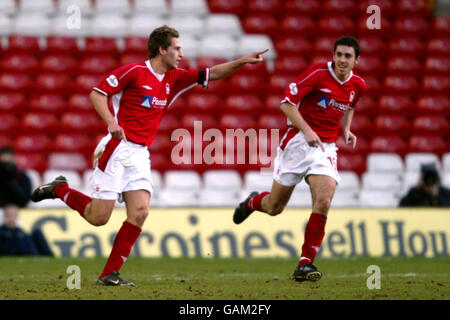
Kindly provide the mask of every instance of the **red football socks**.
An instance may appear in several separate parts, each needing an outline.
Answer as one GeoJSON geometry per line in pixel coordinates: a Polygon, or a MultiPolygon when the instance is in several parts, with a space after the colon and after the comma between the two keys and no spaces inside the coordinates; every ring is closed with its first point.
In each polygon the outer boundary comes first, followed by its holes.
{"type": "Polygon", "coordinates": [[[60,183],[54,188],[54,192],[56,196],[66,203],[69,207],[77,211],[83,218],[84,214],[85,207],[93,200],[91,198],[80,192],[74,189],[69,188],[67,183],[60,183]]]}
{"type": "Polygon", "coordinates": [[[246,205],[247,209],[252,210],[263,211],[261,205],[262,199],[267,195],[271,193],[269,192],[263,192],[259,194],[249,199],[249,200],[246,205]]]}
{"type": "Polygon", "coordinates": [[[304,238],[304,243],[302,247],[302,251],[300,260],[298,265],[309,264],[313,262],[321,245],[323,238],[325,234],[325,226],[327,218],[326,216],[318,213],[312,213],[306,227],[304,238]]]}
{"type": "Polygon", "coordinates": [[[125,221],[116,236],[114,242],[112,250],[104,269],[100,277],[103,277],[110,274],[114,271],[119,271],[122,266],[128,257],[133,246],[138,237],[141,232],[141,228],[130,223],[125,221]]]}

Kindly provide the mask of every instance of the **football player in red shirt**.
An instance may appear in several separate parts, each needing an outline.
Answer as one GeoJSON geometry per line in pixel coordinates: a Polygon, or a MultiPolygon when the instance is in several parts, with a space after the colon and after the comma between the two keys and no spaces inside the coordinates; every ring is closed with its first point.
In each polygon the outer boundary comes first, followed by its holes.
{"type": "Polygon", "coordinates": [[[334,43],[333,61],[314,64],[301,74],[289,85],[281,102],[281,108],[288,120],[288,129],[281,141],[274,164],[274,179],[271,192],[252,192],[235,210],[233,221],[239,225],[255,210],[274,216],[280,214],[286,206],[295,187],[304,178],[309,185],[312,196],[312,213],[307,224],[301,256],[293,275],[296,281],[318,281],[323,274],[312,264],[323,240],[327,216],[336,187],[340,180],[337,168],[337,148],[335,143],[338,136],[339,127],[342,122],[345,143],[355,146],[358,139],[350,130],[356,104],[366,86],[364,80],[353,73],[352,69],[358,62],[361,47],[354,37],[343,36],[334,43]]]}
{"type": "Polygon", "coordinates": [[[97,282],[101,285],[124,285],[133,286],[134,284],[121,278],[118,272],[127,258],[135,242],[148,215],[150,199],[153,188],[148,147],[154,139],[162,116],[166,110],[181,94],[199,84],[206,87],[209,81],[222,79],[247,63],[254,64],[263,61],[262,54],[268,50],[254,52],[244,57],[205,69],[178,69],[179,62],[184,57],[177,30],[164,25],[151,32],[148,43],[149,57],[148,61],[123,66],[111,72],[91,92],[90,97],[96,111],[107,124],[109,133],[99,143],[94,153],[95,163],[93,177],[94,191],[92,198],[69,187],[66,178],[62,176],[47,184],[42,185],[32,193],[32,200],[36,202],[46,199],[59,198],[76,211],[90,224],[100,226],[107,223],[112,213],[116,200],[125,201],[127,217],[115,238],[112,250],[105,267],[97,282]],[[110,112],[108,105],[109,97],[112,102],[114,113],[110,112]]]}

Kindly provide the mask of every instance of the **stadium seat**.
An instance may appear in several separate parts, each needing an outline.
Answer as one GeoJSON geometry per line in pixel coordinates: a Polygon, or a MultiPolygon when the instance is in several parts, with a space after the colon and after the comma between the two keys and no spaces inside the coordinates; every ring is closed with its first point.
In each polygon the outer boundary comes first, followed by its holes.
{"type": "Polygon", "coordinates": [[[46,112],[30,112],[26,114],[22,117],[21,132],[24,133],[44,133],[44,134],[48,133],[53,132],[57,129],[59,124],[57,116],[55,114],[46,112]]]}
{"type": "Polygon", "coordinates": [[[238,94],[244,92],[250,92],[253,94],[264,94],[266,91],[265,85],[261,81],[261,76],[253,74],[236,73],[229,77],[229,87],[228,92],[231,94],[238,94]]]}
{"type": "Polygon", "coordinates": [[[450,116],[450,100],[447,95],[441,94],[436,95],[432,94],[430,95],[423,95],[418,98],[417,105],[417,112],[420,114],[437,114],[450,116]]]}
{"type": "Polygon", "coordinates": [[[284,93],[287,88],[288,88],[289,84],[295,80],[295,77],[291,74],[287,74],[283,73],[279,74],[275,73],[270,76],[268,84],[268,93],[272,94],[276,94],[280,95],[280,98],[284,93]]]}
{"type": "Polygon", "coordinates": [[[182,14],[178,15],[172,15],[169,21],[169,25],[177,29],[180,33],[180,37],[183,37],[183,35],[191,35],[197,37],[199,37],[203,35],[205,31],[205,23],[204,19],[196,15],[191,15],[182,14]]]}
{"type": "Polygon", "coordinates": [[[129,15],[131,12],[131,8],[130,1],[128,0],[96,0],[95,5],[95,9],[97,13],[115,13],[119,12],[124,15],[129,15]]]}
{"type": "Polygon", "coordinates": [[[281,114],[264,114],[260,116],[257,122],[257,124],[258,128],[263,129],[274,129],[285,130],[287,126],[287,119],[285,115],[280,113],[281,114]]]}
{"type": "Polygon", "coordinates": [[[59,152],[78,152],[86,155],[93,152],[96,145],[91,141],[90,137],[83,133],[75,133],[69,132],[71,133],[67,133],[57,134],[54,138],[54,151],[59,152]]]}
{"type": "Polygon", "coordinates": [[[412,15],[416,14],[419,15],[428,16],[430,12],[428,8],[427,7],[427,1],[425,0],[399,0],[397,4],[397,7],[398,15],[412,15]]]}
{"type": "Polygon", "coordinates": [[[400,155],[394,152],[388,153],[379,152],[377,153],[369,153],[366,159],[367,169],[368,172],[391,173],[402,174],[404,169],[403,161],[400,155]]]}
{"type": "Polygon", "coordinates": [[[219,128],[224,132],[228,129],[241,129],[245,130],[256,127],[256,122],[253,116],[248,114],[230,113],[225,113],[220,116],[219,121],[219,128]]]}
{"type": "MultiPolygon", "coordinates": [[[[251,170],[246,172],[245,173],[243,177],[243,183],[244,181],[243,187],[247,190],[261,192],[266,191],[270,191],[272,186],[273,180],[272,174],[266,173],[268,174],[264,174],[259,171],[255,171],[251,170]]],[[[248,196],[248,192],[245,196],[246,197],[248,196]]]]}
{"type": "MultiPolygon", "coordinates": [[[[364,9],[363,14],[359,15],[359,19],[357,19],[356,24],[356,34],[358,34],[358,37],[379,37],[382,39],[391,38],[395,38],[399,36],[394,32],[394,21],[388,17],[388,15],[383,12],[381,15],[380,24],[380,29],[369,29],[367,24],[369,15],[365,14],[368,4],[364,9]]],[[[372,5],[373,3],[369,4],[372,5]]]]}
{"type": "Polygon", "coordinates": [[[336,38],[343,34],[350,34],[354,33],[356,25],[352,18],[348,16],[348,13],[340,15],[333,14],[320,17],[317,23],[318,31],[321,34],[336,34],[336,38]]]}
{"type": "Polygon", "coordinates": [[[429,39],[427,43],[427,49],[428,53],[432,54],[441,55],[446,55],[450,54],[450,36],[436,36],[436,37],[429,39]]]}
{"type": "Polygon", "coordinates": [[[194,190],[198,191],[202,186],[202,182],[201,177],[198,172],[194,171],[180,170],[170,170],[165,172],[164,177],[164,182],[165,188],[175,190],[184,190],[182,191],[194,190]]]}
{"type": "Polygon", "coordinates": [[[0,112],[6,112],[12,114],[20,114],[26,110],[27,105],[27,101],[24,95],[19,91],[20,92],[0,92],[0,112]]]}
{"type": "Polygon", "coordinates": [[[166,187],[160,190],[158,194],[159,198],[158,201],[158,205],[162,207],[167,207],[171,208],[176,207],[198,207],[199,205],[200,192],[193,190],[175,190],[166,187]]]}
{"type": "Polygon", "coordinates": [[[384,91],[387,93],[403,93],[407,94],[410,93],[414,93],[418,91],[420,87],[419,83],[416,77],[408,75],[388,75],[384,80],[384,91]]]}
{"type": "Polygon", "coordinates": [[[106,125],[97,114],[91,113],[69,112],[65,112],[61,117],[61,128],[60,132],[77,132],[91,134],[106,132],[106,125]]]}
{"type": "Polygon", "coordinates": [[[240,112],[248,114],[256,114],[260,115],[264,107],[259,97],[253,94],[233,94],[235,95],[230,95],[226,98],[225,105],[225,109],[222,111],[231,112],[240,112]]]}
{"type": "Polygon", "coordinates": [[[260,34],[252,34],[248,35],[244,34],[239,39],[237,43],[236,54],[238,56],[245,56],[249,54],[249,52],[258,51],[266,49],[270,49],[264,55],[264,59],[269,62],[275,59],[276,55],[274,48],[273,43],[270,37],[266,35],[260,34]]]}
{"type": "MultiPolygon", "coordinates": [[[[49,154],[48,159],[48,169],[57,170],[66,170],[83,171],[90,167],[86,159],[82,154],[78,153],[62,153],[57,152],[49,154]]],[[[72,181],[67,176],[68,180],[72,188],[72,181]]],[[[80,185],[83,186],[83,184],[80,185]]]]}
{"type": "Polygon", "coordinates": [[[33,190],[41,185],[44,182],[42,182],[40,173],[36,170],[31,168],[29,168],[25,170],[25,172],[28,176],[30,178],[31,184],[31,190],[33,190]]]}
{"type": "Polygon", "coordinates": [[[400,115],[394,114],[395,115],[387,114],[381,114],[375,118],[375,124],[374,128],[377,134],[381,135],[382,134],[388,134],[397,135],[405,138],[409,136],[411,132],[411,121],[407,119],[404,115],[400,115]]]}
{"type": "MultiPolygon", "coordinates": [[[[377,96],[384,92],[383,83],[379,76],[369,74],[365,74],[367,75],[364,75],[364,80],[366,83],[366,89],[365,94],[368,95],[377,96]]],[[[331,56],[328,60],[331,60],[331,56]]],[[[326,61],[328,61],[327,60],[323,60],[326,61]]]]}
{"type": "Polygon", "coordinates": [[[5,56],[1,59],[0,68],[7,72],[18,73],[30,74],[31,75],[37,72],[39,64],[38,60],[33,54],[21,53],[12,54],[5,56]]]}
{"type": "Polygon", "coordinates": [[[16,92],[27,93],[31,88],[32,84],[30,76],[24,74],[18,73],[12,73],[2,72],[0,75],[0,91],[12,92],[16,92]]]}
{"type": "Polygon", "coordinates": [[[368,171],[362,174],[362,188],[365,190],[380,190],[391,191],[397,194],[401,190],[403,183],[403,178],[401,173],[389,173],[368,171]]]}
{"type": "Polygon", "coordinates": [[[279,17],[283,12],[283,6],[279,1],[275,0],[249,0],[247,10],[250,12],[269,14],[273,15],[275,17],[279,18],[279,17]]]}
{"type": "Polygon", "coordinates": [[[92,91],[93,87],[98,86],[103,79],[105,75],[94,74],[96,75],[86,74],[79,74],[75,79],[75,84],[72,89],[72,93],[74,91],[78,93],[88,94],[92,91]]]}
{"type": "Polygon", "coordinates": [[[402,138],[398,136],[386,135],[381,135],[373,137],[370,143],[370,152],[394,153],[397,153],[402,156],[407,152],[408,148],[406,141],[402,138]]]}
{"type": "Polygon", "coordinates": [[[149,147],[150,152],[162,152],[166,151],[171,149],[170,148],[172,143],[170,139],[170,132],[166,132],[162,131],[156,135],[152,143],[149,147]]]}
{"type": "Polygon", "coordinates": [[[388,48],[392,55],[409,54],[416,55],[420,55],[426,53],[426,47],[424,42],[422,39],[412,36],[406,37],[402,36],[399,38],[392,39],[390,43],[388,48]]]}
{"type": "Polygon", "coordinates": [[[241,188],[243,183],[240,175],[237,171],[231,170],[208,170],[203,173],[204,190],[208,189],[221,191],[224,190],[235,190],[241,188]]]}
{"type": "Polygon", "coordinates": [[[198,201],[200,207],[227,207],[232,206],[239,203],[239,198],[240,192],[237,190],[223,190],[207,189],[203,189],[199,194],[199,203],[198,201]]]}
{"type": "Polygon", "coordinates": [[[382,55],[386,52],[387,46],[386,42],[382,38],[373,36],[365,35],[367,36],[362,36],[358,39],[361,49],[361,50],[364,54],[365,55],[371,55],[373,54],[378,55],[382,55]]]}
{"type": "Polygon", "coordinates": [[[106,74],[119,67],[117,62],[111,55],[103,54],[97,54],[99,55],[87,56],[83,57],[79,62],[80,73],[81,72],[85,74],[98,74],[103,76],[106,74]]]}
{"type": "MultiPolygon", "coordinates": [[[[38,11],[36,12],[29,12],[19,13],[15,18],[13,22],[13,27],[12,29],[15,34],[22,34],[30,36],[37,36],[37,37],[49,35],[51,31],[52,21],[43,13],[38,11]]],[[[39,1],[31,1],[34,3],[39,3],[39,1]]]]}
{"type": "Polygon", "coordinates": [[[407,194],[411,188],[416,187],[419,182],[420,178],[420,171],[406,171],[403,178],[403,184],[400,193],[403,196],[407,194]]]}
{"type": "Polygon", "coordinates": [[[374,129],[373,119],[368,116],[361,114],[359,114],[352,118],[351,131],[358,136],[363,136],[367,137],[373,135],[374,129]]]}
{"type": "MultiPolygon", "coordinates": [[[[132,33],[134,34],[129,36],[124,39],[124,53],[122,54],[137,54],[145,56],[147,56],[148,52],[147,44],[148,42],[148,31],[146,33],[147,36],[139,36],[135,35],[134,36],[135,32],[132,33]]],[[[152,19],[146,19],[148,20],[146,21],[150,20],[152,19]]],[[[145,29],[148,30],[146,27],[145,29]]]]}
{"type": "Polygon", "coordinates": [[[31,169],[33,169],[39,172],[43,172],[47,167],[47,163],[46,156],[41,153],[37,152],[33,153],[34,152],[28,153],[30,152],[17,152],[16,155],[16,163],[18,167],[24,170],[31,169]]]}
{"type": "Polygon", "coordinates": [[[317,30],[314,19],[311,16],[288,13],[280,20],[279,30],[275,30],[285,36],[297,36],[301,35],[303,37],[311,36],[316,34],[318,30],[317,30]]]}
{"type": "Polygon", "coordinates": [[[400,196],[398,193],[394,193],[390,190],[384,191],[386,190],[367,190],[363,189],[360,194],[360,207],[371,208],[397,208],[400,200],[400,196]]]}
{"type": "Polygon", "coordinates": [[[334,43],[337,39],[337,37],[335,36],[328,35],[326,36],[322,36],[315,39],[313,43],[313,48],[316,55],[319,54],[325,54],[330,56],[330,60],[331,60],[334,47],[334,43]]]}
{"type": "Polygon", "coordinates": [[[80,9],[80,13],[82,14],[83,18],[87,16],[91,16],[93,13],[92,1],[88,0],[59,0],[59,11],[58,9],[59,14],[67,14],[68,12],[69,7],[74,6],[75,6],[80,9]]]}
{"type": "Polygon", "coordinates": [[[62,73],[70,75],[74,75],[78,73],[79,69],[79,62],[74,56],[66,54],[52,54],[48,55],[45,55],[40,62],[40,73],[62,73]]]}
{"type": "MultiPolygon", "coordinates": [[[[2,13],[1,15],[0,13],[0,36],[4,37],[8,37],[13,31],[13,18],[10,17],[6,14],[2,13]]],[[[4,48],[0,48],[0,51],[4,50],[2,49],[4,48]]],[[[0,12],[2,12],[1,9],[0,12]]]]}
{"type": "Polygon", "coordinates": [[[174,130],[180,127],[180,121],[178,115],[173,113],[166,113],[162,118],[161,123],[160,121],[159,131],[164,132],[169,134],[174,130]]]}
{"type": "Polygon", "coordinates": [[[432,25],[433,34],[437,36],[441,35],[442,34],[446,34],[448,35],[450,31],[450,20],[448,17],[444,16],[435,16],[433,20],[432,25]]]}
{"type": "Polygon", "coordinates": [[[209,33],[217,34],[218,33],[223,33],[232,35],[236,37],[241,36],[243,32],[239,18],[233,14],[221,14],[215,13],[217,14],[211,14],[205,17],[205,29],[209,33]]]}
{"type": "Polygon", "coordinates": [[[183,14],[188,14],[200,16],[205,17],[209,12],[208,5],[206,0],[192,0],[188,1],[182,0],[171,0],[170,5],[170,10],[172,15],[183,14]]]}
{"type": "Polygon", "coordinates": [[[428,152],[412,152],[405,155],[405,168],[406,172],[420,172],[422,163],[423,164],[435,163],[437,169],[439,170],[441,169],[441,165],[439,157],[436,154],[428,152]]]}
{"type": "Polygon", "coordinates": [[[409,138],[409,152],[428,152],[435,153],[440,155],[447,151],[446,139],[445,141],[441,136],[422,134],[415,134],[409,138]]]}
{"type": "Polygon", "coordinates": [[[32,13],[37,12],[44,14],[50,15],[56,12],[53,0],[43,0],[39,1],[31,0],[22,0],[17,4],[19,4],[18,9],[19,7],[19,13],[23,13],[28,12],[32,13]]]}
{"type": "Polygon", "coordinates": [[[169,11],[168,2],[165,0],[154,0],[150,1],[144,0],[134,0],[134,5],[132,9],[133,9],[134,15],[137,14],[142,13],[149,14],[153,14],[158,11],[159,15],[165,16],[167,15],[169,11]]]}
{"type": "Polygon", "coordinates": [[[90,26],[88,30],[88,35],[92,37],[109,37],[122,38],[128,35],[128,19],[121,14],[116,12],[117,13],[99,13],[93,16],[90,26]]]}
{"type": "Polygon", "coordinates": [[[321,3],[324,16],[325,15],[330,15],[337,14],[346,15],[350,17],[355,16],[360,13],[359,9],[355,6],[355,2],[352,0],[326,0],[321,3]]]}
{"type": "Polygon", "coordinates": [[[209,8],[212,13],[223,13],[234,14],[240,16],[247,12],[247,4],[245,0],[209,0],[208,2],[209,8]]]}
{"type": "Polygon", "coordinates": [[[39,38],[35,36],[18,34],[14,34],[9,37],[8,42],[8,51],[12,53],[20,53],[35,54],[40,53],[41,49],[39,42],[39,38]]]}
{"type": "Polygon", "coordinates": [[[339,189],[344,190],[351,190],[358,191],[360,187],[360,180],[358,176],[354,171],[342,170],[339,173],[339,174],[341,178],[341,182],[339,185],[339,189]]]}
{"type": "Polygon", "coordinates": [[[189,130],[193,130],[194,128],[194,122],[201,122],[202,129],[204,130],[208,128],[217,128],[217,123],[216,118],[212,115],[203,113],[193,114],[188,114],[184,115],[181,120],[181,124],[183,128],[185,128],[189,130]]]}
{"type": "Polygon", "coordinates": [[[420,15],[409,15],[407,16],[398,16],[394,24],[394,31],[396,35],[420,36],[426,36],[430,28],[429,24],[424,16],[420,15]]]}
{"type": "Polygon", "coordinates": [[[442,93],[449,92],[450,88],[450,76],[446,75],[425,75],[423,78],[423,84],[422,82],[423,91],[427,93],[442,93]]]}
{"type": "Polygon", "coordinates": [[[414,105],[413,101],[409,95],[405,94],[391,94],[387,95],[381,95],[379,102],[379,112],[382,114],[397,114],[405,116],[406,115],[412,115],[414,112],[414,105]]]}
{"type": "MultiPolygon", "coordinates": [[[[296,187],[292,193],[286,208],[311,208],[312,204],[312,200],[310,192],[300,189],[297,185],[296,187]]],[[[242,199],[239,201],[243,201],[249,194],[249,192],[246,192],[242,194],[242,199]]],[[[266,190],[264,191],[270,191],[270,189],[266,190]]]]}
{"type": "Polygon", "coordinates": [[[0,4],[0,12],[4,13],[5,15],[14,16],[17,12],[18,9],[16,4],[15,0],[3,0],[0,4]]]}
{"type": "Polygon", "coordinates": [[[161,172],[163,172],[169,168],[170,163],[170,159],[166,154],[162,153],[152,153],[150,154],[151,164],[151,169],[153,170],[157,170],[161,172]]]}
{"type": "Polygon", "coordinates": [[[95,109],[94,109],[91,101],[88,94],[82,94],[77,93],[70,95],[68,98],[67,106],[70,111],[77,112],[95,112],[95,109]]]}
{"type": "Polygon", "coordinates": [[[288,12],[296,13],[305,14],[309,16],[316,16],[320,11],[322,9],[319,1],[313,0],[286,0],[285,3],[285,11],[288,12]]]}
{"type": "Polygon", "coordinates": [[[43,94],[34,95],[30,98],[29,107],[30,112],[51,112],[55,114],[62,113],[65,109],[66,105],[66,101],[63,95],[56,93],[41,93],[43,94]]]}
{"type": "Polygon", "coordinates": [[[444,172],[441,177],[441,185],[448,189],[450,189],[450,172],[444,172]]]}
{"type": "Polygon", "coordinates": [[[19,119],[16,115],[9,113],[1,113],[0,116],[0,132],[2,135],[7,134],[15,134],[19,133],[20,125],[19,119]]]}
{"type": "Polygon", "coordinates": [[[70,187],[76,189],[80,189],[82,186],[82,182],[80,174],[77,171],[73,170],[64,170],[56,168],[55,169],[49,168],[44,172],[43,171],[42,180],[43,181],[47,182],[52,181],[57,177],[62,175],[65,176],[70,184],[70,187]]]}
{"type": "Polygon", "coordinates": [[[349,191],[345,191],[347,190],[341,191],[338,186],[336,190],[332,200],[332,207],[335,208],[355,208],[359,207],[359,192],[351,190],[349,191]]]}
{"type": "Polygon", "coordinates": [[[246,34],[264,34],[273,37],[279,32],[279,27],[277,19],[273,15],[261,13],[251,13],[243,18],[242,23],[242,27],[246,34]]]}
{"type": "Polygon", "coordinates": [[[365,166],[366,167],[364,156],[360,154],[349,153],[345,153],[341,152],[338,156],[338,161],[337,166],[340,171],[353,171],[359,175],[366,170],[365,166]]]}
{"type": "Polygon", "coordinates": [[[217,57],[224,58],[228,60],[234,58],[237,54],[237,43],[232,35],[222,34],[209,34],[201,38],[199,52],[199,56],[212,57],[217,57]]]}
{"type": "Polygon", "coordinates": [[[72,82],[71,78],[67,75],[62,73],[43,73],[37,75],[35,83],[35,89],[41,92],[48,93],[62,94],[66,94],[72,91],[72,82]]]}
{"type": "Polygon", "coordinates": [[[154,30],[155,28],[159,27],[164,24],[165,20],[154,12],[150,13],[138,12],[129,18],[129,31],[127,37],[138,38],[145,38],[145,42],[139,51],[147,52],[147,43],[150,30],[154,30]]]}
{"type": "Polygon", "coordinates": [[[292,74],[294,79],[302,70],[305,70],[309,65],[308,61],[303,57],[297,54],[293,54],[289,55],[285,55],[279,56],[275,61],[274,73],[292,74]]]}
{"type": "Polygon", "coordinates": [[[306,58],[312,54],[311,49],[311,41],[307,38],[301,35],[288,35],[282,34],[275,38],[274,45],[276,50],[279,56],[285,55],[286,54],[290,55],[291,54],[300,54],[306,58]]]}
{"type": "Polygon", "coordinates": [[[46,54],[50,55],[65,54],[77,56],[80,52],[78,45],[77,38],[73,37],[59,36],[55,35],[51,35],[46,38],[46,48],[45,50],[46,54]]]}
{"type": "Polygon", "coordinates": [[[434,134],[443,136],[448,138],[450,134],[450,126],[449,122],[445,116],[439,115],[425,115],[417,116],[413,121],[413,129],[414,133],[423,134],[434,134]]]}
{"type": "Polygon", "coordinates": [[[422,65],[416,57],[412,56],[392,56],[387,62],[387,68],[382,71],[392,74],[398,75],[402,74],[420,76],[422,72],[422,65]]]}
{"type": "Polygon", "coordinates": [[[369,152],[369,142],[367,137],[357,135],[357,143],[354,149],[352,144],[345,144],[345,143],[343,138],[341,134],[336,142],[337,147],[338,147],[341,152],[358,154],[365,155],[369,152]]]}
{"type": "Polygon", "coordinates": [[[379,112],[378,108],[378,104],[375,98],[375,96],[369,95],[362,95],[359,99],[356,105],[356,108],[357,116],[361,115],[374,116],[378,114],[379,112]]]}
{"type": "Polygon", "coordinates": [[[429,56],[425,61],[425,73],[430,74],[449,74],[450,72],[450,56],[429,56]]]}
{"type": "Polygon", "coordinates": [[[450,152],[446,152],[442,157],[442,168],[444,172],[450,172],[450,152]]]}
{"type": "Polygon", "coordinates": [[[41,134],[22,134],[17,136],[14,142],[14,149],[19,153],[24,153],[41,152],[45,153],[49,151],[52,144],[50,139],[47,135],[41,134]]]}
{"type": "Polygon", "coordinates": [[[282,112],[280,108],[281,102],[281,98],[279,94],[269,94],[267,95],[266,95],[263,105],[267,113],[270,113],[281,114],[282,112]]]}
{"type": "Polygon", "coordinates": [[[190,112],[195,113],[200,112],[204,112],[212,114],[216,114],[222,112],[225,103],[220,99],[220,97],[215,94],[207,92],[199,92],[197,93],[192,93],[188,95],[186,99],[187,103],[186,108],[186,112],[190,112]]]}
{"type": "Polygon", "coordinates": [[[385,73],[386,72],[385,67],[385,62],[383,62],[381,58],[378,54],[374,55],[370,55],[366,54],[362,56],[361,56],[358,63],[355,68],[355,73],[362,76],[363,78],[367,74],[377,75],[381,75],[385,73]]]}
{"type": "Polygon", "coordinates": [[[109,55],[115,57],[119,52],[119,48],[116,39],[112,37],[87,37],[85,40],[85,46],[83,52],[85,56],[95,55],[99,55],[102,57],[109,55]]]}

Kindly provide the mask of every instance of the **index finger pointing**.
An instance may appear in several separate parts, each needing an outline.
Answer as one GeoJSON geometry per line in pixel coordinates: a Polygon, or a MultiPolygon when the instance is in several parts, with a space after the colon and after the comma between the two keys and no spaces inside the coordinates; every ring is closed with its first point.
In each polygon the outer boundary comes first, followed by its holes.
{"type": "Polygon", "coordinates": [[[266,53],[268,50],[269,52],[269,49],[265,49],[265,50],[257,52],[257,55],[260,55],[266,53]]]}
{"type": "Polygon", "coordinates": [[[318,141],[318,143],[323,152],[325,152],[325,149],[321,141],[318,141]]]}

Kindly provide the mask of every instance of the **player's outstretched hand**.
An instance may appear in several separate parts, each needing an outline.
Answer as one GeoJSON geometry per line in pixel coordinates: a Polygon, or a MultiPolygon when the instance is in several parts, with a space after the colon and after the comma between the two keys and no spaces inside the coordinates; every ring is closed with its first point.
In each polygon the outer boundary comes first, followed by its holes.
{"type": "Polygon", "coordinates": [[[253,64],[255,64],[263,61],[264,60],[262,55],[270,49],[266,49],[261,51],[256,51],[250,54],[244,58],[246,63],[253,64]]]}

